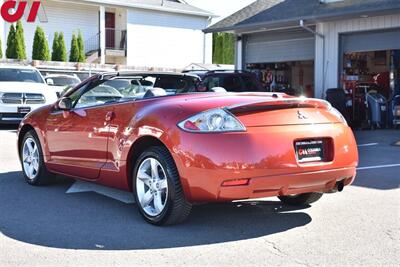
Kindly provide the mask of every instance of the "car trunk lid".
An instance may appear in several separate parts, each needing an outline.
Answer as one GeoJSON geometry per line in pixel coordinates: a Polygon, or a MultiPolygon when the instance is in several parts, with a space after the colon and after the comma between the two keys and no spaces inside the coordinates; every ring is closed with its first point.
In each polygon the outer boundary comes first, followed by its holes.
{"type": "Polygon", "coordinates": [[[327,102],[321,100],[313,99],[291,98],[293,99],[275,99],[260,101],[249,102],[226,107],[226,109],[236,116],[246,127],[273,126],[311,124],[323,124],[340,122],[339,119],[328,111],[329,105],[327,102]]]}

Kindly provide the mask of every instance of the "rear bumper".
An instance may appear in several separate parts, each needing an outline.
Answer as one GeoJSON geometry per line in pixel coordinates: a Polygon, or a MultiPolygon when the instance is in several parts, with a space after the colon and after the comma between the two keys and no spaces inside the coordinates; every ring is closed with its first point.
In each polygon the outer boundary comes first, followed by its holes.
{"type": "Polygon", "coordinates": [[[227,201],[241,199],[257,198],[298,194],[312,192],[327,192],[333,190],[338,182],[343,182],[344,187],[350,184],[354,181],[356,173],[356,168],[341,168],[343,169],[325,170],[319,171],[285,175],[260,177],[256,178],[251,178],[248,186],[220,187],[217,199],[219,201],[227,201]]]}
{"type": "Polygon", "coordinates": [[[240,133],[208,134],[198,134],[182,133],[178,143],[172,149],[172,153],[179,172],[186,197],[192,202],[203,202],[224,201],[314,192],[325,192],[333,189],[337,181],[343,181],[345,186],[350,184],[354,179],[358,162],[358,152],[354,136],[350,128],[339,123],[331,124],[278,126],[264,127],[249,127],[246,132],[240,133]],[[333,158],[328,162],[319,162],[301,163],[297,161],[294,142],[298,140],[309,139],[320,139],[329,137],[332,141],[332,148],[333,158]],[[222,185],[226,180],[249,179],[249,185],[227,187],[222,185]]]}

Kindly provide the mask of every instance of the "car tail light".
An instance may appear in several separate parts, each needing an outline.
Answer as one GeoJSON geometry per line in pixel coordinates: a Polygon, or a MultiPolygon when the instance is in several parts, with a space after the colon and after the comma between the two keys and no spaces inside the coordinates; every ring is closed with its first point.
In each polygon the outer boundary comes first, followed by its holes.
{"type": "Polygon", "coordinates": [[[224,181],[222,184],[222,186],[226,187],[231,186],[240,186],[249,185],[249,183],[250,179],[234,179],[236,180],[232,180],[224,181]]]}
{"type": "Polygon", "coordinates": [[[227,111],[223,109],[213,109],[198,114],[191,117],[179,123],[178,127],[185,131],[194,132],[204,133],[227,132],[242,132],[247,130],[238,119],[233,115],[227,111]]]}

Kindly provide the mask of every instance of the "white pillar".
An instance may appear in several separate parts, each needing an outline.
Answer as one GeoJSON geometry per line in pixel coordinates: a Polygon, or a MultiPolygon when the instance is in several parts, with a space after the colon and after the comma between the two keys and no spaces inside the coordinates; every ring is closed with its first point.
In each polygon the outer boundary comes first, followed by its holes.
{"type": "MultiPolygon", "coordinates": [[[[314,85],[315,97],[318,98],[324,98],[325,96],[326,84],[326,66],[325,53],[324,44],[325,40],[319,36],[315,36],[315,49],[314,72],[314,85]]],[[[316,29],[317,32],[320,33],[325,34],[323,25],[322,23],[318,23],[316,29]]]]}
{"type": "Polygon", "coordinates": [[[235,69],[240,70],[242,70],[243,64],[243,45],[242,38],[241,36],[237,36],[236,40],[235,63],[235,69]]]}
{"type": "Polygon", "coordinates": [[[101,53],[100,60],[100,64],[105,64],[106,60],[106,54],[105,56],[106,50],[106,37],[105,18],[105,6],[100,6],[99,12],[100,16],[100,26],[99,24],[100,32],[100,55],[101,53]]]}
{"type": "Polygon", "coordinates": [[[203,63],[206,64],[212,64],[212,57],[213,41],[212,34],[210,33],[206,34],[204,34],[204,46],[203,63]]]}

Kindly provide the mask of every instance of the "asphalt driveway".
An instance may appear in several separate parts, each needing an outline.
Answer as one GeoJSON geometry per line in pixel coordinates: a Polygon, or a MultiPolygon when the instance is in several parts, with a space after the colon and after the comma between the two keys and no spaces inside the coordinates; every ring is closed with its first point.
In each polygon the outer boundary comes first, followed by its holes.
{"type": "Polygon", "coordinates": [[[400,140],[400,131],[388,130],[357,132],[360,156],[360,168],[355,183],[341,193],[325,195],[321,200],[313,205],[296,208],[281,205],[275,198],[226,204],[216,204],[197,206],[184,224],[171,227],[157,227],[146,224],[137,212],[129,194],[79,182],[61,176],[55,185],[44,187],[31,187],[24,183],[15,147],[15,129],[4,127],[0,131],[0,266],[55,266],[164,265],[219,265],[342,266],[356,265],[363,266],[398,266],[400,251],[400,146],[391,145],[400,140]]]}

